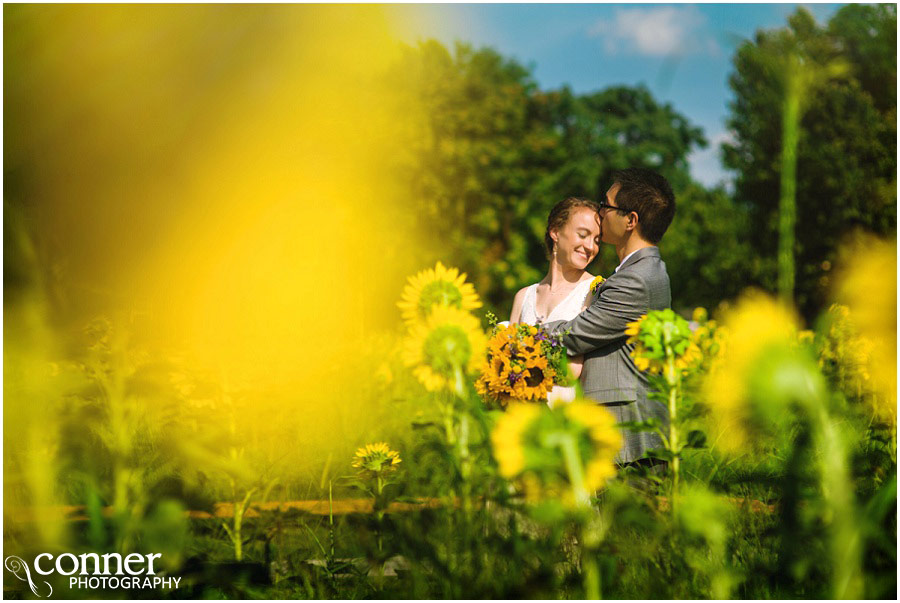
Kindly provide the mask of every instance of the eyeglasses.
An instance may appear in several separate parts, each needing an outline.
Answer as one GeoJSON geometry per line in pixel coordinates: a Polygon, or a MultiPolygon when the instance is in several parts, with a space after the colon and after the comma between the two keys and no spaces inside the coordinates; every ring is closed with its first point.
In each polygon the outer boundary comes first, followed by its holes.
{"type": "Polygon", "coordinates": [[[634,210],[628,210],[630,209],[614,206],[613,206],[605,202],[599,202],[598,205],[600,211],[607,209],[615,210],[620,212],[624,212],[625,214],[633,212],[638,213],[634,210]]]}

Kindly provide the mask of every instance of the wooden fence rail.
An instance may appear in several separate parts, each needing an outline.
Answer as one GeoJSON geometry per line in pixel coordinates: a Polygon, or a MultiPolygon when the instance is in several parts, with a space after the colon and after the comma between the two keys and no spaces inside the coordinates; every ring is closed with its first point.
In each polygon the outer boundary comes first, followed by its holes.
{"type": "MultiPolygon", "coordinates": [[[[342,515],[358,513],[368,514],[373,512],[373,499],[337,499],[330,503],[326,500],[306,500],[260,503],[251,504],[243,517],[250,518],[259,517],[262,512],[287,512],[295,510],[317,515],[342,515]]],[[[88,521],[86,506],[74,506],[28,507],[5,508],[6,519],[16,522],[47,521],[88,521]]],[[[387,507],[386,512],[391,513],[409,512],[441,507],[447,504],[446,500],[435,498],[424,498],[415,503],[401,502],[394,502],[387,507]]],[[[185,510],[185,516],[192,519],[232,518],[234,514],[235,503],[215,503],[212,511],[185,510]]],[[[728,501],[739,507],[747,506],[751,511],[759,513],[771,513],[775,511],[775,505],[756,500],[732,497],[723,497],[728,501]]],[[[669,505],[667,497],[657,497],[659,511],[666,511],[669,505]]],[[[112,507],[103,507],[101,511],[104,517],[111,517],[114,512],[112,507]]]]}

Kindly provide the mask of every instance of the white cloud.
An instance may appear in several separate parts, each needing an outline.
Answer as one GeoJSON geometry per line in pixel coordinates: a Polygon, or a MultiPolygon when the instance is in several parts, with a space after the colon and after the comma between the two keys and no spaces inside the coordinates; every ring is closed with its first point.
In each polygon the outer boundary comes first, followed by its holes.
{"type": "Polygon", "coordinates": [[[717,46],[713,38],[700,30],[706,22],[706,17],[694,5],[685,7],[667,7],[631,9],[617,9],[612,20],[605,20],[595,23],[588,31],[589,35],[604,37],[606,51],[612,54],[622,51],[651,56],[664,56],[681,55],[696,52],[714,52],[717,46]]]}
{"type": "Polygon", "coordinates": [[[688,160],[692,177],[699,182],[709,187],[724,183],[727,189],[731,190],[731,182],[733,175],[726,171],[722,164],[721,147],[722,143],[733,143],[735,140],[732,132],[725,130],[716,133],[708,137],[709,145],[706,149],[699,149],[694,151],[688,156],[688,160]]]}

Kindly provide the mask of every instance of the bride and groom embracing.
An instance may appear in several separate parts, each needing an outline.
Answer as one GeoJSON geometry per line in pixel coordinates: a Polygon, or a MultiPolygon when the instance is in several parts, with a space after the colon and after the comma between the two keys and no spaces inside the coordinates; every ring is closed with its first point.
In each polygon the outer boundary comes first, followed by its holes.
{"type": "MultiPolygon", "coordinates": [[[[667,425],[668,413],[664,405],[647,398],[647,377],[635,366],[625,332],[627,325],[649,312],[670,307],[671,298],[669,278],[657,246],[674,217],[675,201],[671,187],[664,177],[648,169],[631,168],[616,173],[604,201],[599,203],[579,198],[569,198],[557,204],[550,212],[545,238],[550,265],[547,275],[539,282],[522,289],[515,295],[510,321],[544,325],[552,331],[564,333],[563,342],[570,355],[570,369],[580,379],[585,397],[603,405],[615,415],[617,422],[640,421],[655,417],[667,425]],[[620,262],[614,273],[592,289],[593,276],[585,270],[598,253],[601,241],[614,246],[620,262]]],[[[616,460],[625,465],[638,462],[648,449],[663,446],[657,433],[623,431],[624,445],[616,460]]],[[[557,388],[549,396],[549,403],[574,396],[574,390],[557,388]]],[[[653,465],[656,472],[665,465],[642,459],[641,464],[653,465]]]]}

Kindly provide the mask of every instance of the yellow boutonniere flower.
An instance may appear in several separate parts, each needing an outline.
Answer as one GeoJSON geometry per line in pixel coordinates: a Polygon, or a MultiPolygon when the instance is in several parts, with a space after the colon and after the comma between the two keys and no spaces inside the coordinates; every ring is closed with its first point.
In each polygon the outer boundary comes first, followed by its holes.
{"type": "Polygon", "coordinates": [[[590,288],[591,293],[596,293],[599,289],[602,284],[605,280],[605,279],[602,275],[598,275],[591,281],[590,288]]]}

